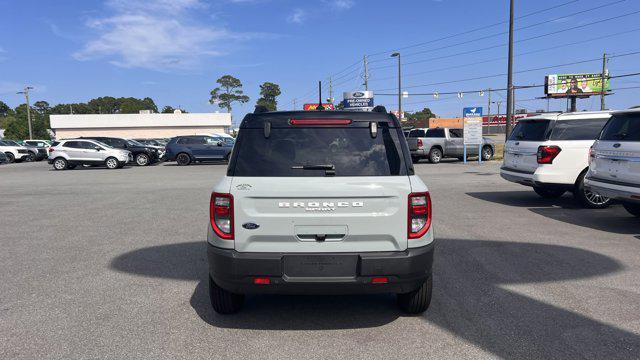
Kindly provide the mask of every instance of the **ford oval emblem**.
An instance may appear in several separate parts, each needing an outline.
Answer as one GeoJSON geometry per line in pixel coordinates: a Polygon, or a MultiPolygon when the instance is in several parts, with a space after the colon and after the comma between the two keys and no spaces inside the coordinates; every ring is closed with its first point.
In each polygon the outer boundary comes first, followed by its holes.
{"type": "Polygon", "coordinates": [[[618,148],[622,145],[620,143],[616,143],[612,146],[615,148],[618,148]]]}
{"type": "Polygon", "coordinates": [[[259,228],[259,225],[254,223],[249,223],[251,222],[242,224],[242,227],[249,230],[253,230],[259,228]]]}
{"type": "Polygon", "coordinates": [[[363,97],[365,94],[362,92],[354,92],[353,95],[355,97],[363,97]]]}

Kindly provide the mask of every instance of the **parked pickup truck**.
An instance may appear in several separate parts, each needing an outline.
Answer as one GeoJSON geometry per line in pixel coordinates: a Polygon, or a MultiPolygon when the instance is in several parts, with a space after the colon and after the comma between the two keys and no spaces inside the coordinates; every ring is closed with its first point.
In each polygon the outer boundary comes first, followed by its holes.
{"type": "MultiPolygon", "coordinates": [[[[432,163],[439,163],[442,158],[457,158],[463,161],[464,151],[463,129],[459,128],[417,128],[411,130],[407,136],[407,140],[413,162],[417,163],[423,158],[427,158],[432,163]]],[[[492,139],[483,138],[482,151],[482,160],[489,160],[493,158],[495,151],[495,146],[492,139]]],[[[478,146],[467,146],[467,156],[478,156],[478,146]]]]}

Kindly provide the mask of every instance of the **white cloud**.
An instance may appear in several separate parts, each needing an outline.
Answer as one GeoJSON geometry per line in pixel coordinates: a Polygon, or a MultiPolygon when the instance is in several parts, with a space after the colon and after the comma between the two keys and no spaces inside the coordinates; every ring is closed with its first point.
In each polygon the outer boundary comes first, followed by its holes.
{"type": "Polygon", "coordinates": [[[234,33],[222,27],[201,24],[193,19],[192,13],[207,7],[198,0],[107,0],[107,7],[114,12],[111,16],[89,20],[86,24],[97,36],[87,42],[82,49],[74,53],[73,57],[80,61],[104,58],[116,66],[127,68],[143,68],[156,70],[179,69],[190,69],[198,67],[204,58],[224,55],[229,47],[228,41],[239,41],[252,39],[262,35],[246,33],[234,33]]]}
{"type": "Polygon", "coordinates": [[[303,23],[306,18],[306,12],[303,10],[299,8],[295,9],[294,9],[293,13],[290,14],[287,19],[288,22],[293,23],[299,24],[303,23]]]}
{"type": "Polygon", "coordinates": [[[355,4],[356,3],[352,0],[329,0],[331,1],[327,1],[332,8],[336,10],[347,10],[352,8],[355,4]]]}

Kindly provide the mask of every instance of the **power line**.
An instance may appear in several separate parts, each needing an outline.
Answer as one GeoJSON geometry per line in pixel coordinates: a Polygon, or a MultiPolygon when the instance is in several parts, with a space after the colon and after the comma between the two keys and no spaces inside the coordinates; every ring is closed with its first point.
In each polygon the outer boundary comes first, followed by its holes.
{"type": "MultiPolygon", "coordinates": [[[[497,26],[507,23],[507,21],[502,21],[496,23],[472,29],[462,32],[431,40],[398,48],[381,51],[367,55],[370,56],[374,56],[402,50],[415,47],[421,46],[435,42],[449,39],[455,37],[464,35],[478,31],[483,30],[497,26]]],[[[552,10],[574,3],[578,2],[580,0],[573,0],[547,8],[535,11],[521,16],[515,19],[521,19],[541,13],[552,10]]]]}
{"type": "MultiPolygon", "coordinates": [[[[506,76],[506,73],[501,73],[499,74],[487,75],[483,76],[461,79],[424,84],[407,86],[404,86],[405,89],[409,88],[426,87],[426,86],[441,85],[468,81],[479,80],[496,77],[506,76]]],[[[547,66],[535,68],[527,69],[514,72],[515,73],[522,73],[534,71],[544,70],[553,68],[579,64],[597,61],[601,61],[601,57],[597,58],[566,63],[547,66]]],[[[622,57],[640,54],[640,51],[636,51],[634,52],[626,53],[618,55],[613,55],[609,57],[612,58],[622,57]]],[[[383,89],[373,90],[375,91],[383,91],[392,90],[395,88],[387,88],[383,89]]]]}

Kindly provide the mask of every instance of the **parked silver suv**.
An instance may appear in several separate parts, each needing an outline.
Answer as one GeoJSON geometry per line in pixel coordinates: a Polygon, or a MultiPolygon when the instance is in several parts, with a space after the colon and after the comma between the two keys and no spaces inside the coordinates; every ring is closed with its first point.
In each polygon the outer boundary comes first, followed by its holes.
{"type": "Polygon", "coordinates": [[[72,169],[79,165],[103,165],[110,169],[115,169],[123,166],[127,163],[133,161],[132,155],[129,151],[115,148],[95,140],[79,139],[69,139],[53,143],[49,149],[48,162],[53,165],[54,169],[59,170],[72,169]]]}

